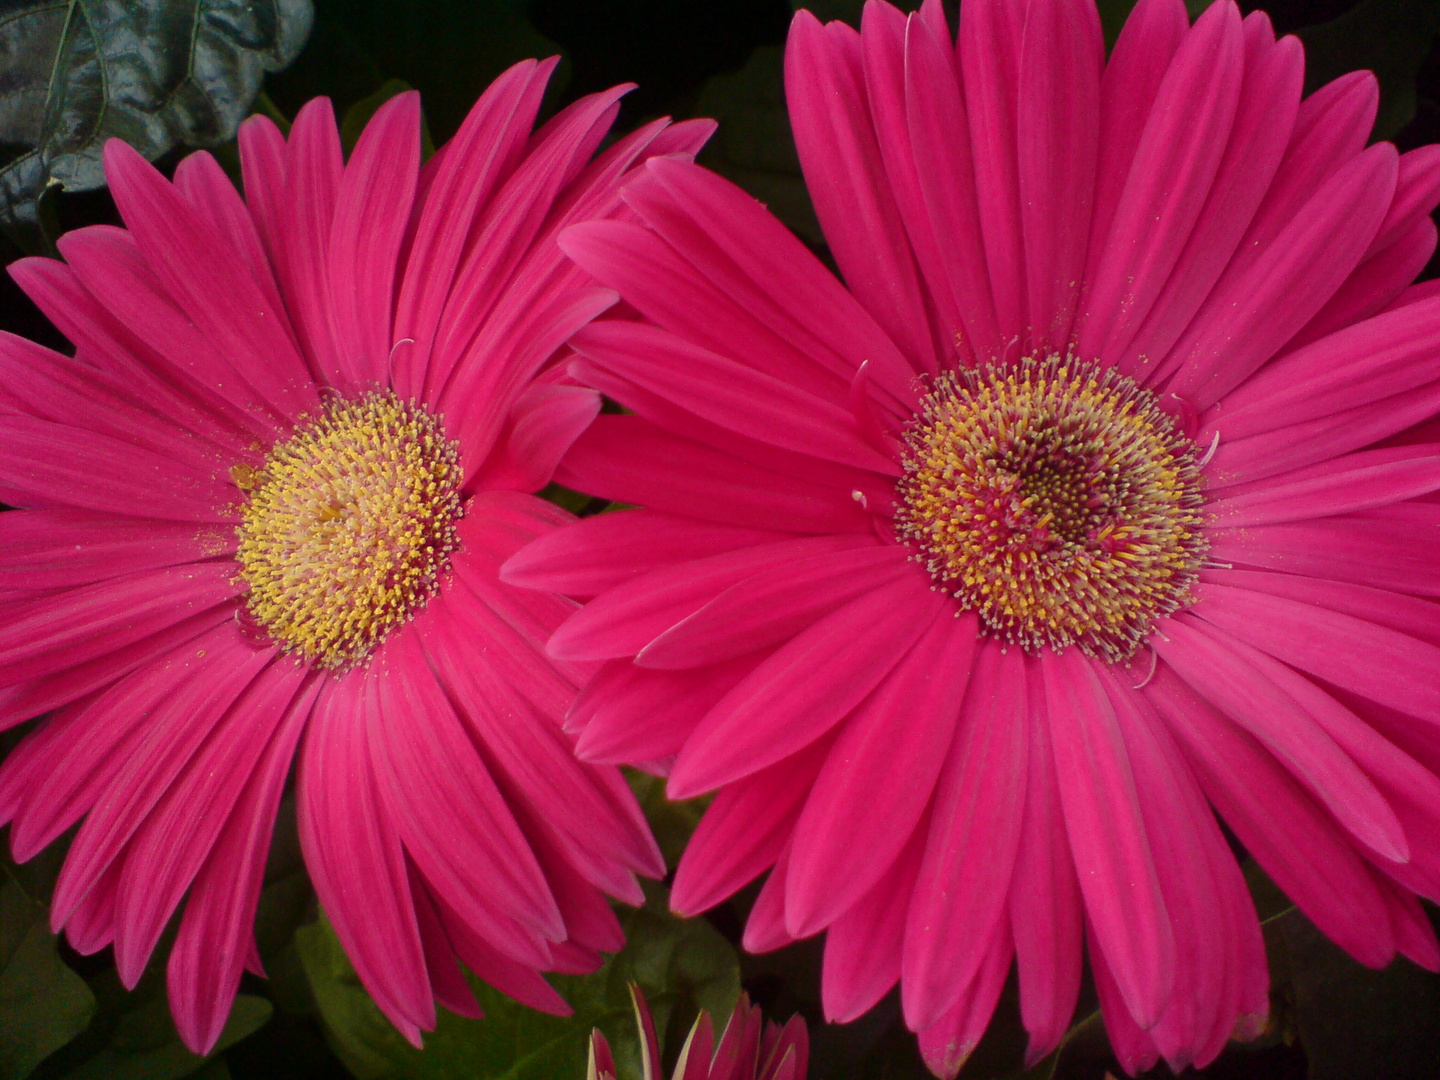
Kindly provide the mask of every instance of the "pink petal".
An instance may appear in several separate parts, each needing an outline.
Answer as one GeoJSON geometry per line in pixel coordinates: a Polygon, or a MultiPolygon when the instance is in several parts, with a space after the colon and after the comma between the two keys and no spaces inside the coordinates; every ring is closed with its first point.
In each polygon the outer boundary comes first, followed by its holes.
{"type": "Polygon", "coordinates": [[[649,510],[628,510],[584,518],[567,528],[544,534],[512,557],[501,569],[501,580],[517,586],[560,593],[584,599],[596,596],[644,572],[779,539],[779,534],[710,523],[649,510]]]}
{"type": "Polygon", "coordinates": [[[396,268],[415,193],[420,151],[420,105],[418,93],[406,92],[384,103],[370,120],[355,147],[339,184],[327,254],[331,321],[339,367],[351,384],[359,386],[388,381],[387,365],[393,344],[392,325],[396,268]]]}
{"type": "Polygon", "coordinates": [[[1188,615],[1167,620],[1152,646],[1177,674],[1209,701],[1261,740],[1358,840],[1392,861],[1403,861],[1409,856],[1405,834],[1388,803],[1345,751],[1315,721],[1248,659],[1244,645],[1188,615]]]}
{"type": "Polygon", "coordinates": [[[1155,377],[1174,375],[1167,390],[1195,403],[1198,409],[1208,408],[1254,372],[1314,316],[1356,266],[1376,234],[1394,188],[1397,167],[1395,151],[1387,144],[1377,144],[1340,169],[1312,198],[1248,271],[1222,280],[1155,377]]]}
{"type": "Polygon", "coordinates": [[[9,505],[23,507],[71,506],[119,514],[132,514],[172,520],[214,523],[235,521],[238,492],[228,481],[185,462],[96,431],[22,416],[0,414],[0,492],[9,505]]]}
{"type": "MultiPolygon", "coordinates": [[[[787,884],[787,930],[798,939],[819,931],[859,900],[895,861],[931,801],[961,708],[976,647],[974,617],[955,619],[947,612],[931,624],[876,690],[857,706],[838,733],[835,747],[821,770],[797,825],[787,884]],[[907,726],[903,749],[898,752],[894,744],[897,721],[907,726]]],[[[939,799],[947,799],[948,787],[940,788],[939,799]]]]}
{"type": "MultiPolygon", "coordinates": [[[[1136,151],[1168,69],[1189,28],[1189,18],[1181,0],[1139,0],[1127,18],[1105,66],[1101,84],[1096,184],[1085,281],[1092,282],[1107,251],[1106,242],[1133,165],[1136,151]]],[[[1099,312],[1101,319],[1110,318],[1109,313],[1099,312]]]]}
{"type": "Polygon", "coordinates": [[[765,660],[706,715],[684,746],[673,768],[667,790],[672,798],[691,797],[763,768],[813,741],[853,711],[893,671],[909,679],[907,660],[914,645],[935,620],[953,618],[949,599],[930,592],[919,580],[903,579],[851,602],[808,628],[765,660]]]}
{"type": "Polygon", "coordinates": [[[328,256],[338,194],[345,167],[335,117],[328,99],[320,98],[304,105],[292,124],[287,151],[287,193],[275,234],[281,248],[275,254],[297,331],[305,345],[312,366],[330,386],[342,383],[343,362],[334,331],[328,256]]]}
{"type": "Polygon", "coordinates": [[[800,453],[898,477],[899,465],[870,447],[860,436],[850,411],[817,398],[774,377],[689,344],[661,329],[623,320],[592,324],[571,339],[571,346],[593,362],[707,420],[738,433],[800,453]]]}
{"type": "Polygon", "coordinates": [[[1241,93],[1227,145],[1202,208],[1167,281],[1119,361],[1121,369],[1134,374],[1144,372],[1146,363],[1160,361],[1178,340],[1227,267],[1274,178],[1295,123],[1303,74],[1303,51],[1297,38],[1287,36],[1276,43],[1267,17],[1257,11],[1243,22],[1245,51],[1241,93]]]}
{"type": "MultiPolygon", "coordinates": [[[[1007,902],[1024,813],[1029,719],[1023,654],[988,640],[978,649],[952,744],[944,756],[944,769],[918,774],[926,796],[930,786],[922,782],[939,771],[926,849],[907,920],[902,998],[908,1024],[919,1030],[935,1025],[980,971],[995,928],[1008,921],[1007,902]]],[[[899,777],[870,791],[906,790],[912,782],[899,777]]],[[[964,661],[935,666],[936,671],[963,671],[964,661]]],[[[929,751],[938,762],[942,752],[929,751]]]]}
{"type": "Polygon", "coordinates": [[[827,933],[822,971],[822,998],[827,1022],[848,1024],[870,1010],[900,979],[907,917],[928,833],[928,821],[922,821],[895,862],[864,896],[830,924],[827,933]]]}
{"type": "Polygon", "coordinates": [[[918,273],[876,137],[866,96],[860,34],[839,21],[823,26],[803,8],[792,22],[785,55],[787,104],[801,165],[822,228],[851,293],[908,356],[922,357],[931,351],[918,273]]]}
{"type": "MultiPolygon", "coordinates": [[[[137,981],[165,925],[209,855],[283,721],[293,711],[307,677],[304,669],[283,659],[259,673],[140,826],[128,848],[119,884],[115,954],[121,981],[131,986],[137,981]]],[[[313,695],[307,695],[300,712],[307,712],[313,695]]]]}
{"type": "Polygon", "coordinates": [[[796,238],[747,193],[714,174],[689,163],[668,158],[654,158],[647,164],[646,176],[626,186],[624,199],[661,237],[762,324],[802,353],[848,381],[862,364],[869,362],[871,375],[888,410],[912,411],[916,404],[913,367],[869,315],[796,238]]]}
{"type": "Polygon", "coordinates": [[[601,595],[567,621],[549,640],[550,655],[571,660],[608,659],[636,654],[670,628],[688,618],[725,591],[758,573],[778,572],[781,567],[809,562],[824,566],[824,557],[856,550],[874,550],[873,537],[846,535],[810,537],[752,546],[651,571],[601,595]]]}
{"type": "Polygon", "coordinates": [[[662,875],[665,867],[628,788],[610,781],[611,771],[583,766],[574,758],[572,745],[553,721],[524,708],[506,684],[507,669],[472,658],[476,640],[460,634],[464,623],[455,617],[453,609],[465,601],[452,593],[433,600],[433,633],[424,641],[426,653],[462,717],[506,777],[541,811],[548,825],[594,853],[643,873],[662,875]]]}
{"type": "Polygon", "coordinates": [[[676,873],[670,901],[674,911],[691,917],[720,903],[773,865],[792,835],[797,820],[830,753],[833,739],[821,739],[786,759],[726,786],[717,794],[686,847],[676,873]]]}
{"type": "Polygon", "coordinates": [[[124,347],[149,367],[225,417],[231,426],[268,445],[287,428],[287,417],[244,377],[249,353],[239,349],[227,353],[228,335],[209,336],[179,305],[157,277],[130,233],[108,226],[95,226],[66,233],[56,243],[82,284],[104,310],[104,320],[88,321],[83,338],[99,341],[107,356],[124,347]],[[134,340],[145,343],[138,350],[131,344],[134,340]]]}
{"type": "Polygon", "coordinates": [[[1221,431],[1222,440],[1242,438],[1324,416],[1422,386],[1433,379],[1432,360],[1440,334],[1440,299],[1417,302],[1401,313],[1384,314],[1338,332],[1271,363],[1204,415],[1201,442],[1209,431],[1221,431]]]}
{"type": "Polygon", "coordinates": [[[577,699],[566,723],[567,730],[580,732],[575,752],[585,761],[608,764],[658,762],[673,758],[707,712],[752,671],[767,654],[762,652],[711,667],[674,672],[646,670],[625,660],[608,662],[577,699]]]}
{"type": "Polygon", "coordinates": [[[392,637],[377,651],[367,675],[375,705],[367,714],[367,735],[372,751],[379,804],[395,826],[397,835],[434,890],[467,922],[483,926],[491,908],[530,925],[554,941],[563,938],[563,923],[542,871],[503,797],[431,671],[418,640],[431,620],[425,620],[392,637]]]}
{"type": "Polygon", "coordinates": [[[184,1043],[196,1053],[208,1053],[219,1038],[240,982],[246,949],[263,881],[265,859],[276,814],[297,744],[308,718],[321,682],[316,679],[296,697],[280,727],[264,748],[264,752],[196,876],[167,965],[167,982],[176,1024],[184,1043]]]}
{"type": "Polygon", "coordinates": [[[904,547],[876,542],[873,546],[826,552],[774,564],[729,587],[696,611],[652,639],[636,656],[635,663],[648,668],[679,669],[711,665],[783,643],[818,619],[857,597],[915,572],[904,547]]]}
{"type": "Polygon", "coordinates": [[[1041,658],[1061,802],[1089,921],[1110,962],[1127,1009],[1144,1028],[1154,1025],[1168,1004],[1174,980],[1175,947],[1169,914],[1159,885],[1128,755],[1113,711],[1089,659],[1074,650],[1062,654],[1043,653],[1041,658]]]}
{"type": "Polygon", "coordinates": [[[1299,347],[1345,327],[1361,322],[1386,309],[1428,264],[1436,249],[1437,229],[1433,219],[1422,215],[1389,244],[1367,257],[1351,274],[1316,316],[1294,338],[1287,348],[1299,347]]]}
{"type": "Polygon", "coordinates": [[[702,275],[665,241],[639,224],[621,221],[592,221],[567,229],[559,238],[559,246],[570,259],[604,285],[615,290],[650,321],[694,345],[764,371],[813,395],[840,404],[848,381],[802,353],[752,317],[748,311],[702,275]]]}
{"type": "MultiPolygon", "coordinates": [[[[1202,618],[1284,662],[1340,686],[1410,714],[1440,723],[1440,648],[1404,634],[1325,607],[1264,592],[1207,582],[1198,588],[1201,599],[1197,612],[1202,618]]],[[[1237,585],[1254,581],[1260,585],[1269,575],[1255,573],[1238,575],[1237,585]]],[[[1431,626],[1440,624],[1439,613],[1432,615],[1431,626]]]]}
{"type": "Polygon", "coordinates": [[[1085,266],[1096,177],[1101,74],[1104,63],[1104,47],[1097,8],[1087,0],[1062,0],[1031,6],[1026,19],[1019,60],[1018,103],[1016,107],[1018,184],[1025,196],[1020,205],[1030,329],[1036,343],[1053,348],[1069,346],[1085,266]]]}
{"type": "Polygon", "coordinates": [[[5,513],[0,516],[0,586],[31,589],[54,589],[88,584],[140,571],[148,571],[220,555],[235,543],[220,530],[208,538],[198,537],[194,524],[125,517],[69,508],[5,513]]]}
{"type": "Polygon", "coordinates": [[[301,750],[297,786],[298,827],[304,858],[321,905],[368,992],[407,1038],[418,1046],[420,1029],[434,1028],[434,1005],[401,844],[396,828],[379,799],[366,727],[378,706],[368,689],[370,679],[362,673],[329,682],[317,703],[301,750]]]}
{"type": "Polygon", "coordinates": [[[846,492],[799,481],[741,461],[700,444],[670,436],[637,417],[601,416],[585,431],[555,474],[557,483],[621,502],[644,504],[653,509],[748,528],[819,532],[861,532],[869,529],[869,517],[846,492]]]}
{"type": "MultiPolygon", "coordinates": [[[[173,648],[194,640],[200,635],[234,619],[234,604],[224,602],[131,643],[78,662],[71,656],[54,657],[53,673],[0,690],[0,729],[7,728],[79,699],[112,683],[173,648]]],[[[101,640],[100,648],[109,649],[111,643],[101,640]]]]}
{"type": "MultiPolygon", "coordinates": [[[[421,198],[414,236],[407,255],[407,271],[399,282],[394,337],[415,339],[417,357],[428,358],[452,284],[460,265],[471,223],[524,154],[548,78],[557,60],[540,63],[526,59],[504,71],[481,95],[454,136],[449,141],[434,178],[421,198]]],[[[412,372],[397,380],[397,391],[403,394],[419,394],[421,387],[412,372]]]]}
{"type": "MultiPolygon", "coordinates": [[[[865,83],[880,155],[919,270],[924,292],[931,340],[926,351],[910,359],[917,368],[932,375],[939,371],[938,359],[954,347],[962,357],[973,357],[972,341],[994,342],[998,337],[991,310],[986,331],[976,327],[983,320],[981,299],[989,290],[972,191],[966,201],[976,225],[970,233],[937,230],[926,207],[909,126],[906,89],[908,17],[889,4],[865,5],[861,18],[861,45],[865,83]],[[951,277],[976,286],[963,292],[968,298],[963,309],[952,292],[951,277]],[[956,343],[952,331],[965,325],[969,319],[970,332],[956,343]]],[[[938,46],[947,85],[958,90],[953,65],[953,40],[943,10],[936,3],[926,3],[915,25],[945,44],[938,46]]],[[[966,186],[973,189],[973,176],[966,172],[966,186]]],[[[962,143],[968,154],[968,133],[962,143]]],[[[950,138],[935,141],[951,145],[950,138]]]]}
{"type": "Polygon", "coordinates": [[[957,1001],[933,1023],[919,1031],[919,1042],[922,1056],[933,1073],[947,1080],[955,1079],[985,1032],[1006,979],[1014,949],[1007,921],[1001,920],[984,945],[982,963],[975,976],[961,992],[957,1001]]]}
{"type": "Polygon", "coordinates": [[[44,594],[11,606],[0,632],[0,684],[12,684],[49,675],[131,644],[232,598],[236,591],[234,566],[227,561],[194,564],[151,571],[143,571],[54,594],[44,594]]]}
{"type": "Polygon", "coordinates": [[[1209,558],[1216,561],[1313,577],[1324,577],[1376,588],[1427,596],[1440,596],[1440,550],[1416,540],[1427,533],[1422,527],[1359,515],[1315,519],[1307,522],[1240,529],[1219,529],[1209,532],[1209,558]]]}
{"type": "Polygon", "coordinates": [[[1081,356],[1119,357],[1156,301],[1200,216],[1228,144],[1240,94],[1241,73],[1244,65],[1244,37],[1236,8],[1223,4],[1206,11],[1184,39],[1155,95],[1113,222],[1084,302],[1086,312],[1077,343],[1081,356]]]}
{"type": "Polygon", "coordinates": [[[1206,795],[1243,844],[1284,891],[1326,935],[1363,962],[1378,968],[1394,954],[1394,943],[1383,900],[1371,876],[1335,823],[1260,743],[1197,696],[1164,664],[1143,692],[1154,703],[1177,738],[1206,795]]]}
{"type": "Polygon", "coordinates": [[[960,25],[957,44],[962,91],[968,113],[979,215],[1002,341],[1025,332],[1025,272],[1016,155],[1016,110],[1023,31],[1027,12],[1022,6],[1003,0],[980,0],[969,4],[960,25]]]}
{"type": "Polygon", "coordinates": [[[1408,499],[1440,489],[1440,458],[1434,446],[1364,451],[1248,485],[1245,489],[1218,497],[1208,505],[1216,524],[1228,528],[1274,524],[1356,512],[1408,499]]]}
{"type": "Polygon", "coordinates": [[[585,388],[534,382],[515,402],[498,446],[475,479],[476,485],[528,492],[538,491],[549,483],[561,458],[600,411],[600,395],[585,388]]]}
{"type": "MultiPolygon", "coordinates": [[[[99,877],[137,832],[211,731],[275,654],[274,650],[254,651],[233,625],[207,642],[208,663],[194,668],[194,682],[144,719],[118,768],[97,787],[98,798],[74,840],[56,884],[51,911],[52,924],[61,925],[99,877]]],[[[121,976],[132,985],[144,964],[128,966],[121,976]]]]}
{"type": "Polygon", "coordinates": [[[319,405],[311,380],[292,336],[285,313],[268,303],[264,291],[241,267],[233,248],[211,223],[192,210],[181,197],[138,153],[116,138],[106,143],[104,154],[107,178],[117,203],[148,264],[163,287],[221,353],[233,357],[242,376],[270,404],[291,420],[319,405]]]}
{"type": "Polygon", "coordinates": [[[1069,1027],[1080,991],[1083,917],[1082,900],[1063,815],[1051,741],[1051,724],[1039,663],[1032,659],[1026,665],[1030,708],[1028,766],[1022,822],[1008,896],[1010,920],[1015,941],[1022,1021],[1030,1037],[1025,1060],[1033,1064],[1056,1047],[1069,1027]]]}

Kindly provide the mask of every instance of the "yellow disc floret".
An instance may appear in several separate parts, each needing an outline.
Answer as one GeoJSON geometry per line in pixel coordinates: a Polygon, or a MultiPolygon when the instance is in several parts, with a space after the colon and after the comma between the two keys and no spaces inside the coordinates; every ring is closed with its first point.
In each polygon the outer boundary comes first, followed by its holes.
{"type": "Polygon", "coordinates": [[[287,650],[322,668],[344,668],[360,662],[395,628],[409,620],[433,595],[457,542],[456,524],[462,512],[458,447],[445,436],[438,419],[421,406],[382,392],[354,400],[337,400],[323,414],[272,449],[261,471],[237,465],[231,476],[249,494],[242,511],[237,558],[248,589],[245,599],[251,618],[287,650]]]}
{"type": "Polygon", "coordinates": [[[1029,650],[1075,646],[1089,655],[1112,661],[1126,660],[1143,642],[1156,620],[1191,603],[1190,588],[1205,554],[1200,469],[1191,443],[1151,394],[1124,376],[1069,357],[1052,356],[964,370],[938,378],[906,436],[905,474],[898,486],[897,528],[940,588],[952,594],[964,610],[975,610],[986,632],[1029,650]]]}

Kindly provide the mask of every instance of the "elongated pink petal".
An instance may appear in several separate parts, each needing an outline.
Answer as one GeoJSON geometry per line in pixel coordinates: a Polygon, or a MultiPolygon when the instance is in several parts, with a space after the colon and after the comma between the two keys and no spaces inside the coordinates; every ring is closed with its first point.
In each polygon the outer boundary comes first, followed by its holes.
{"type": "Polygon", "coordinates": [[[200,215],[134,150],[116,138],[106,143],[104,154],[107,178],[118,205],[148,264],[166,290],[218,349],[241,361],[238,369],[266,402],[292,420],[319,403],[285,315],[247,273],[237,272],[238,259],[230,243],[200,215]]]}
{"type": "Polygon", "coordinates": [[[1017,651],[1003,651],[993,640],[979,647],[952,744],[945,756],[934,798],[928,841],[907,920],[902,997],[908,1023],[920,1030],[935,1024],[952,1005],[956,995],[978,975],[995,927],[1008,919],[1007,899],[1024,813],[1030,710],[1027,702],[1024,657],[1017,651]]]}
{"type": "Polygon", "coordinates": [[[849,410],[793,389],[782,381],[691,345],[660,329],[618,320],[590,326],[572,338],[571,346],[592,361],[706,419],[737,432],[794,451],[898,477],[899,466],[870,447],[860,436],[849,410]]]}
{"type": "MultiPolygon", "coordinates": [[[[52,923],[60,926],[100,875],[117,858],[213,728],[275,654],[275,650],[254,651],[233,626],[208,644],[205,668],[197,665],[195,682],[148,717],[118,768],[99,793],[100,799],[87,816],[70,849],[55,888],[51,911],[52,923]],[[202,670],[211,678],[198,678],[202,670]]],[[[131,985],[138,979],[143,959],[136,965],[127,964],[121,976],[131,985]]]]}
{"type": "Polygon", "coordinates": [[[1352,758],[1248,658],[1244,645],[1188,614],[1169,620],[1161,630],[1170,639],[1157,642],[1154,649],[1190,686],[1261,740],[1358,840],[1394,862],[1408,858],[1408,842],[1392,809],[1352,758]]]}
{"type": "Polygon", "coordinates": [[[599,412],[601,404],[599,395],[582,387],[552,385],[536,382],[516,400],[507,429],[500,438],[499,446],[482,468],[474,484],[488,488],[505,488],[526,492],[538,491],[549,483],[563,455],[599,412]]]}
{"type": "Polygon", "coordinates": [[[501,580],[515,585],[588,599],[642,573],[662,567],[780,539],[777,533],[710,523],[649,510],[635,510],[593,516],[539,538],[508,560],[501,569],[501,580]]]}
{"type": "Polygon", "coordinates": [[[860,899],[828,926],[822,971],[822,1000],[828,1022],[846,1023],[856,1019],[873,1007],[900,979],[908,913],[929,830],[927,821],[922,820],[892,867],[860,899]]]}
{"type": "Polygon", "coordinates": [[[763,325],[802,352],[846,380],[866,361],[884,409],[914,409],[913,365],[855,300],[828,274],[795,237],[743,191],[703,169],[673,158],[657,157],[646,164],[647,176],[626,186],[624,198],[652,228],[763,325]]]}
{"type": "Polygon", "coordinates": [[[684,746],[671,773],[668,790],[672,798],[683,798],[699,794],[777,761],[819,737],[853,710],[898,665],[904,665],[912,646],[936,619],[952,618],[947,599],[936,597],[919,581],[903,579],[851,602],[795,637],[762,663],[708,713],[684,746]]]}
{"type": "Polygon", "coordinates": [[[864,74],[859,35],[853,28],[838,22],[823,26],[803,8],[794,18],[785,55],[787,104],[802,168],[820,221],[849,289],[880,324],[892,340],[901,344],[909,355],[923,356],[930,350],[917,270],[881,157],[864,88],[864,74]]]}
{"type": "Polygon", "coordinates": [[[1066,829],[1051,741],[1051,720],[1039,661],[1026,661],[1029,741],[1023,817],[1008,896],[1010,920],[1015,943],[1022,1020],[1031,1038],[1026,1053],[1027,1062],[1039,1061],[1058,1044],[1073,1017],[1080,989],[1083,918],[1083,904],[1066,829]]]}
{"type": "Polygon", "coordinates": [[[698,444],[664,434],[638,417],[601,416],[581,435],[555,475],[559,483],[621,502],[638,503],[653,509],[749,528],[823,532],[859,532],[868,528],[869,519],[847,492],[802,482],[742,462],[698,444]]]}
{"type": "Polygon", "coordinates": [[[1168,1004],[1174,983],[1175,947],[1169,914],[1158,882],[1129,759],[1112,709],[1089,659],[1074,650],[1041,656],[1060,794],[1067,830],[1091,927],[1115,970],[1116,980],[1127,1009],[1144,1028],[1154,1025],[1168,1004]]]}
{"type": "Polygon", "coordinates": [[[1086,0],[1062,0],[1033,6],[1028,11],[1019,59],[1019,94],[1016,108],[1018,184],[1025,196],[1021,203],[1029,328],[1037,345],[1051,349],[1069,346],[1086,259],[1096,178],[1101,75],[1104,61],[1104,47],[1097,8],[1086,0]]]}
{"type": "MultiPolygon", "coordinates": [[[[1003,341],[995,310],[981,225],[969,126],[954,64],[954,52],[947,27],[934,27],[924,18],[906,22],[903,57],[894,60],[902,69],[905,120],[903,135],[909,139],[918,198],[914,207],[902,204],[901,211],[919,219],[908,227],[912,234],[927,229],[936,247],[937,272],[944,275],[944,294],[956,311],[951,324],[941,329],[962,329],[961,355],[985,356],[994,352],[1003,341]]],[[[880,129],[881,138],[897,136],[887,129],[900,126],[892,120],[880,129]]],[[[879,10],[881,5],[867,5],[867,11],[879,10]]]]}
{"type": "MultiPolygon", "coordinates": [[[[892,672],[849,716],[810,794],[796,827],[787,885],[787,928],[797,939],[818,931],[859,900],[898,856],[931,801],[961,709],[976,648],[974,619],[942,613],[926,630],[892,672]],[[905,718],[909,725],[904,752],[893,752],[893,732],[905,718]]],[[[949,827],[948,785],[937,792],[936,818],[942,831],[949,827]]],[[[922,870],[921,887],[933,888],[933,872],[922,870]]]]}
{"type": "Polygon", "coordinates": [[[556,631],[548,646],[551,655],[567,659],[604,659],[633,655],[729,589],[757,574],[793,564],[801,571],[807,562],[825,567],[825,556],[854,551],[872,551],[876,546],[870,537],[841,535],[801,538],[747,547],[656,570],[630,580],[593,601],[556,631]]]}
{"type": "Polygon", "coordinates": [[[394,825],[381,809],[367,733],[367,714],[376,711],[365,677],[333,681],[318,700],[301,750],[297,792],[299,834],[306,864],[321,904],[368,991],[405,1036],[418,1046],[420,1029],[432,1028],[436,1019],[401,843],[394,825]]]}
{"type": "Polygon", "coordinates": [[[145,820],[129,847],[119,885],[117,909],[116,962],[123,982],[136,982],[166,923],[220,837],[228,819],[305,682],[304,671],[282,660],[259,673],[145,820]]]}
{"type": "Polygon", "coordinates": [[[636,656],[636,663],[649,668],[678,669],[711,665],[782,643],[817,619],[863,594],[915,572],[903,550],[894,545],[877,544],[781,562],[756,573],[725,589],[701,608],[652,639],[636,656]]]}
{"type": "Polygon", "coordinates": [[[730,785],[717,795],[688,843],[677,870],[671,896],[672,908],[683,915],[695,915],[711,908],[772,866],[789,840],[834,742],[822,739],[791,756],[730,785]]]}
{"type": "Polygon", "coordinates": [[[1196,695],[1164,664],[1144,691],[1162,715],[1183,749],[1206,795],[1229,826],[1280,887],[1323,932],[1364,963],[1382,967],[1394,953],[1394,941],[1381,894],[1347,837],[1262,744],[1196,695]]]}
{"type": "Polygon", "coordinates": [[[420,149],[420,107],[418,94],[409,91],[385,102],[366,126],[339,183],[327,256],[331,321],[340,369],[355,387],[385,380],[392,344],[392,315],[396,264],[411,211],[417,179],[420,149]]]}
{"type": "Polygon", "coordinates": [[[985,1032],[1009,970],[1013,947],[1008,922],[1002,919],[983,948],[981,965],[974,978],[964,987],[954,1005],[933,1023],[919,1031],[920,1052],[932,1072],[945,1080],[954,1080],[985,1032]]]}
{"type": "MultiPolygon", "coordinates": [[[[1196,611],[1202,618],[1256,647],[1318,677],[1434,723],[1440,723],[1440,685],[1436,685],[1440,664],[1440,647],[1342,613],[1268,593],[1210,583],[1201,586],[1202,603],[1196,611]],[[1363,650],[1367,662],[1362,665],[1353,662],[1358,650],[1363,650]]],[[[1242,575],[1239,581],[1263,581],[1266,575],[1242,575]]]]}
{"type": "Polygon", "coordinates": [[[208,1053],[220,1036],[241,978],[251,926],[260,895],[267,851],[274,821],[295,750],[320,687],[320,680],[312,680],[294,700],[279,729],[275,732],[195,878],[167,966],[167,978],[177,1026],[183,1040],[195,1053],[208,1053]]]}
{"type": "Polygon", "coordinates": [[[70,508],[58,508],[0,514],[0,586],[31,589],[58,588],[89,584],[120,575],[198,561],[224,552],[235,543],[221,529],[203,538],[191,523],[132,518],[70,508]]]}

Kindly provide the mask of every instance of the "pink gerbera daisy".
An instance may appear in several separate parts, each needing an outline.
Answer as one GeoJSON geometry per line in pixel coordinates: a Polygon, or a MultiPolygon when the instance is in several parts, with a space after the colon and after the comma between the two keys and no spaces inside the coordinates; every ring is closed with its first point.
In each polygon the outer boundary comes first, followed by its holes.
{"type": "Polygon", "coordinates": [[[847,289],[750,197],[698,166],[655,159],[623,196],[639,219],[577,226],[560,245],[644,318],[598,322],[578,333],[571,372],[636,414],[599,417],[559,467],[560,483],[640,506],[545,536],[507,564],[504,579],[592,600],[550,639],[554,657],[606,663],[569,715],[585,759],[667,767],[673,798],[718,792],[679,867],[672,900],[680,912],[703,911],[769,869],[744,938],[757,951],[828,929],[822,992],[830,1019],[855,1019],[899,980],[905,1016],[936,1073],[953,1076],[984,1030],[1013,959],[1032,1060],[1055,1046],[1072,1016],[1088,947],[1113,1045],[1126,1069],[1207,1062],[1267,1017],[1266,963],[1254,908],[1216,815],[1330,937],[1371,966],[1400,953],[1440,968],[1440,948],[1416,897],[1440,895],[1440,507],[1440,293],[1407,286],[1435,249],[1440,150],[1366,146],[1378,95],[1368,72],[1342,78],[1301,102],[1302,47],[1222,0],[1190,27],[1182,0],[1140,0],[1107,64],[1092,0],[965,0],[957,44],[935,0],[915,16],[872,1],[860,31],[797,14],[786,55],[790,110],[806,179],[847,289]]]}
{"type": "Polygon", "coordinates": [[[250,929],[277,804],[295,756],[300,843],[321,903],[374,1000],[411,1041],[435,1024],[435,999],[458,1013],[479,1013],[457,961],[497,988],[539,1009],[566,1009],[538,970],[589,971],[622,937],[603,893],[640,902],[635,876],[665,869],[636,804],[615,768],[578,765],[559,725],[576,687],[577,669],[545,660],[542,642],[575,605],[499,584],[497,566],[521,545],[570,519],[533,495],[599,407],[595,393],[567,383],[551,360],[567,336],[616,300],[562,257],[553,239],[562,226],[613,210],[623,175],[650,154],[693,155],[711,125],[652,123],[591,158],[613,121],[624,87],[582,99],[531,134],[553,61],[514,66],[487,90],[453,140],[421,167],[419,99],[405,93],[378,110],[346,164],[328,101],[307,104],[287,139],[263,117],[241,128],[245,201],[207,153],[186,158],[170,183],[121,142],[106,145],[107,179],[128,228],[88,227],[59,240],[66,263],[31,258],[10,272],[78,348],[73,360],[9,335],[0,340],[0,499],[22,509],[0,515],[0,726],[55,710],[0,767],[0,810],[16,859],[26,860],[81,820],[53,895],[52,921],[85,954],[113,943],[121,981],[133,986],[182,896],[189,894],[167,970],[179,1032],[197,1052],[216,1042],[244,968],[260,970],[250,929]]]}

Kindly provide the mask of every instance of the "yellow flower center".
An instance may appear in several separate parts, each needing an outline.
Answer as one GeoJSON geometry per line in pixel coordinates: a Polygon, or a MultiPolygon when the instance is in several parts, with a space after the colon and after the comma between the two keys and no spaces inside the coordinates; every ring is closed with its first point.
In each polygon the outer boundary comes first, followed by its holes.
{"type": "Polygon", "coordinates": [[[1125,660],[1141,646],[1156,620],[1185,606],[1207,547],[1203,533],[1201,473],[1193,445],[1151,394],[1126,377],[1070,357],[1049,356],[955,372],[938,379],[905,437],[907,451],[898,491],[897,527],[939,587],[953,595],[963,609],[975,610],[986,632],[1031,651],[1075,645],[1088,655],[1110,661],[1125,660]]]}
{"type": "Polygon", "coordinates": [[[287,650],[322,668],[345,668],[360,662],[393,630],[415,615],[435,592],[457,542],[457,522],[462,513],[458,446],[445,436],[438,418],[416,403],[402,401],[389,393],[375,393],[356,400],[336,400],[321,416],[272,449],[261,472],[236,465],[231,476],[249,494],[242,511],[237,558],[248,589],[246,601],[251,618],[287,650]]]}

